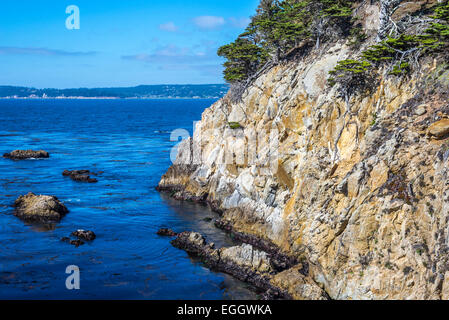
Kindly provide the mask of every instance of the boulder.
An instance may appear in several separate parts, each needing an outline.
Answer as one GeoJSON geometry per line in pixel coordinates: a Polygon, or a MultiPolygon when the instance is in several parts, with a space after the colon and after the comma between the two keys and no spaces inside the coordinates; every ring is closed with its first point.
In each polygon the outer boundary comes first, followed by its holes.
{"type": "Polygon", "coordinates": [[[436,137],[437,139],[441,139],[448,135],[449,133],[449,119],[443,119],[434,123],[430,126],[428,131],[430,135],[436,137]]]}
{"type": "Polygon", "coordinates": [[[64,215],[65,215],[69,212],[65,205],[60,202],[55,196],[41,195],[36,195],[30,192],[27,195],[21,196],[14,202],[15,211],[14,215],[24,220],[28,221],[45,222],[60,221],[64,215]]]}
{"type": "Polygon", "coordinates": [[[6,152],[2,157],[14,160],[37,159],[43,159],[48,158],[50,157],[49,153],[43,150],[36,151],[32,150],[15,150],[7,154],[6,152]]]}
{"type": "Polygon", "coordinates": [[[97,179],[93,178],[91,178],[91,175],[98,175],[95,173],[91,172],[87,170],[74,170],[72,171],[66,170],[63,172],[63,176],[67,176],[71,178],[72,180],[80,182],[97,183],[98,181],[97,179]]]}

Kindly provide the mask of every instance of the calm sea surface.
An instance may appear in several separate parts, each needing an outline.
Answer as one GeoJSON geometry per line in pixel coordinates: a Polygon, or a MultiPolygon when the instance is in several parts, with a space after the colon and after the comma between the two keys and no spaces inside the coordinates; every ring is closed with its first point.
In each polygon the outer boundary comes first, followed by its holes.
{"type": "Polygon", "coordinates": [[[155,191],[155,186],[170,164],[170,151],[177,142],[170,142],[170,133],[178,127],[192,132],[193,121],[200,120],[202,111],[215,101],[209,100],[0,100],[0,154],[17,149],[45,149],[52,157],[44,160],[11,161],[0,157],[0,299],[255,299],[254,295],[246,285],[226,275],[209,271],[182,251],[171,247],[169,238],[160,237],[155,234],[160,227],[169,227],[177,231],[193,230],[201,232],[218,245],[233,245],[232,240],[213,225],[207,218],[216,218],[215,214],[204,206],[174,201],[155,191]],[[12,205],[17,197],[30,191],[39,194],[56,195],[71,211],[61,222],[52,227],[26,224],[12,214],[12,205]],[[61,175],[66,170],[87,169],[93,171],[104,171],[97,184],[76,183],[61,175]],[[77,248],[59,240],[77,229],[94,230],[98,239],[77,248]],[[67,290],[65,269],[68,265],[78,265],[81,271],[81,290],[67,290]]]}

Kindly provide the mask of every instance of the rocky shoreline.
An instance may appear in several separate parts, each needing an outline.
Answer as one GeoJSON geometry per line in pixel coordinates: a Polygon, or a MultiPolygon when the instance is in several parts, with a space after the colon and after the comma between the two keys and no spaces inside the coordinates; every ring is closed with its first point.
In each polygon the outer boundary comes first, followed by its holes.
{"type": "MultiPolygon", "coordinates": [[[[287,289],[280,286],[280,279],[283,278],[282,272],[275,271],[279,265],[266,252],[258,250],[249,244],[241,244],[243,245],[227,248],[220,248],[216,249],[214,243],[207,243],[205,239],[201,234],[193,232],[183,232],[172,241],[172,245],[187,252],[188,254],[199,258],[206,266],[212,270],[229,274],[242,281],[253,285],[261,295],[262,299],[267,300],[290,300],[299,297],[289,293],[287,289]]],[[[289,275],[289,280],[295,282],[297,291],[306,292],[309,294],[308,299],[323,300],[328,298],[324,291],[313,283],[307,280],[303,273],[305,269],[301,264],[294,267],[294,275],[289,275]]]]}
{"type": "MultiPolygon", "coordinates": [[[[237,279],[254,286],[256,292],[260,294],[262,300],[330,300],[329,295],[318,285],[314,282],[309,273],[309,264],[307,260],[300,261],[295,257],[285,253],[273,243],[255,236],[236,231],[231,224],[221,218],[214,221],[215,227],[231,235],[233,239],[243,244],[230,248],[215,248],[215,243],[207,243],[206,239],[200,234],[195,232],[187,232],[177,233],[170,229],[162,228],[156,233],[162,236],[177,237],[170,242],[174,247],[186,251],[189,255],[199,258],[210,270],[226,273],[233,276],[237,279]],[[254,265],[254,256],[258,257],[257,263],[254,265]],[[260,270],[261,264],[265,267],[260,270]]],[[[180,185],[174,186],[157,187],[157,191],[168,193],[175,199],[181,201],[188,201],[208,205],[212,211],[221,214],[222,212],[216,202],[209,201],[207,195],[199,196],[192,196],[180,185]]]]}

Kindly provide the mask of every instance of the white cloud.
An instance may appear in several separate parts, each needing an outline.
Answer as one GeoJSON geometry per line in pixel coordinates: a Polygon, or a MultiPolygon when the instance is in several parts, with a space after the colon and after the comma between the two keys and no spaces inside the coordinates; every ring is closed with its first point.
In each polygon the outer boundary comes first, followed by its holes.
{"type": "Polygon", "coordinates": [[[159,27],[160,31],[161,30],[169,32],[174,32],[178,31],[178,27],[172,22],[168,22],[164,24],[161,24],[159,27]]]}
{"type": "Polygon", "coordinates": [[[139,61],[141,62],[165,65],[196,64],[201,64],[213,62],[220,63],[219,59],[215,53],[215,49],[209,48],[203,48],[203,50],[180,47],[173,45],[168,45],[163,47],[162,47],[150,54],[143,53],[132,55],[122,56],[122,59],[127,60],[139,61]]]}
{"type": "Polygon", "coordinates": [[[226,23],[224,18],[223,17],[213,16],[200,16],[195,18],[194,17],[193,21],[195,25],[202,29],[215,29],[222,26],[226,23]]]}
{"type": "Polygon", "coordinates": [[[1,46],[0,49],[0,54],[5,55],[9,54],[14,55],[30,55],[53,56],[83,56],[94,55],[97,53],[93,51],[85,52],[71,51],[43,48],[21,47],[5,47],[1,46]]]}
{"type": "Polygon", "coordinates": [[[251,20],[248,18],[238,18],[233,17],[229,18],[230,25],[236,28],[245,28],[250,24],[251,20]]]}

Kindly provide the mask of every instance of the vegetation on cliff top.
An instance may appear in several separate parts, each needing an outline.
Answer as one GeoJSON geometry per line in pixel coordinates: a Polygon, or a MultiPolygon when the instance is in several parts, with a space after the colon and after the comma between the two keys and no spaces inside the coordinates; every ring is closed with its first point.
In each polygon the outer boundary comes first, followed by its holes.
{"type": "Polygon", "coordinates": [[[245,81],[256,73],[268,62],[272,61],[276,62],[286,56],[293,50],[300,47],[305,42],[316,42],[318,47],[321,42],[323,42],[339,33],[349,35],[352,23],[352,5],[354,1],[348,0],[262,0],[255,15],[244,33],[239,36],[233,43],[221,47],[218,51],[218,55],[226,58],[224,76],[227,81],[232,83],[245,81]]]}
{"type": "MultiPolygon", "coordinates": [[[[247,29],[233,42],[220,48],[217,53],[226,59],[224,74],[226,81],[244,88],[265,69],[290,56],[301,48],[311,48],[314,43],[317,48],[324,42],[346,37],[349,44],[356,52],[367,38],[354,12],[358,1],[354,0],[262,0],[247,29]]],[[[449,47],[449,0],[444,0],[427,12],[420,12],[399,27],[388,17],[388,22],[392,28],[388,29],[375,45],[370,46],[355,57],[339,62],[334,70],[330,72],[329,82],[332,86],[338,84],[344,96],[371,86],[380,70],[386,69],[388,75],[403,76],[418,66],[419,59],[424,55],[435,54],[446,55],[449,47]]]]}
{"type": "Polygon", "coordinates": [[[340,89],[345,96],[356,90],[369,87],[372,83],[372,81],[367,80],[377,73],[381,67],[387,66],[387,73],[390,75],[400,76],[405,75],[412,70],[412,65],[418,67],[419,58],[425,55],[434,54],[446,54],[449,47],[449,1],[447,0],[437,5],[434,9],[434,14],[429,17],[430,22],[424,20],[420,23],[427,26],[422,33],[417,34],[409,33],[406,27],[404,31],[394,36],[389,36],[384,40],[370,47],[362,52],[359,59],[349,59],[338,62],[336,68],[330,72],[331,76],[329,80],[331,85],[340,84],[340,89]]]}

